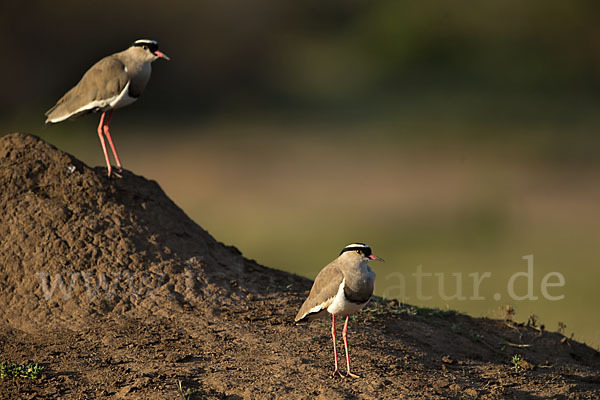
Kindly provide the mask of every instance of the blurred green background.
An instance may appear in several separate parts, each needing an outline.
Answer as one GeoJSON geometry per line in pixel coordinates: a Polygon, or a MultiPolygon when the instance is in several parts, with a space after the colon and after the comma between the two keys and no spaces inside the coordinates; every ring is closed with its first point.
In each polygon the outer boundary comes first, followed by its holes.
{"type": "MultiPolygon", "coordinates": [[[[154,38],[172,62],[155,62],[152,79],[143,97],[134,105],[115,113],[112,130],[124,167],[159,182],[168,195],[218,240],[234,245],[263,264],[313,278],[348,242],[366,241],[387,263],[375,263],[377,293],[424,306],[449,307],[478,316],[501,316],[498,308],[510,303],[516,310],[516,318],[523,321],[532,313],[552,331],[564,322],[566,334],[600,347],[599,293],[600,269],[600,164],[599,160],[600,104],[600,3],[591,1],[377,1],[304,1],[258,0],[251,2],[225,0],[196,2],[112,1],[4,2],[0,5],[0,46],[2,50],[0,106],[1,134],[17,131],[34,133],[92,165],[105,164],[96,134],[97,115],[45,128],[43,114],[97,59],[127,47],[136,38],[154,38]],[[528,270],[524,256],[534,254],[534,301],[509,299],[507,283],[513,274],[528,270]],[[565,295],[561,301],[545,300],[539,286],[548,272],[561,272],[566,285],[548,289],[552,296],[565,295]],[[423,293],[431,300],[418,299],[414,274],[420,265],[424,272],[445,274],[441,291],[437,275],[424,279],[423,293]],[[478,291],[483,300],[475,300],[469,272],[492,273],[478,291]],[[462,291],[467,300],[446,299],[456,291],[455,273],[462,273],[462,291]],[[398,287],[401,274],[406,280],[404,289],[398,287]]],[[[528,289],[524,278],[517,278],[515,292],[521,296],[528,289]]]]}

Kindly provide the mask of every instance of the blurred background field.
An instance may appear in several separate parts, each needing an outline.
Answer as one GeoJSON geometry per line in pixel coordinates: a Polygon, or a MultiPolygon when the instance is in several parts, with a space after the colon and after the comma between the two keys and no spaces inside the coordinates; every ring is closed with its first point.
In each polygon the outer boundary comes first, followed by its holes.
{"type": "MultiPolygon", "coordinates": [[[[599,293],[600,269],[600,159],[600,46],[599,3],[588,1],[397,2],[260,0],[253,2],[126,2],[6,2],[0,5],[0,46],[3,50],[0,135],[15,131],[34,133],[93,166],[105,164],[95,131],[98,115],[44,128],[43,113],[100,57],[122,49],[137,38],[155,38],[172,62],[155,62],[151,81],[141,101],[114,114],[112,130],[124,167],[158,182],[176,203],[219,240],[237,246],[247,256],[264,264],[313,278],[350,241],[365,241],[387,262],[375,265],[377,293],[423,306],[448,307],[475,315],[498,316],[497,307],[512,304],[520,321],[535,313],[547,329],[557,330],[559,321],[566,324],[565,334],[600,347],[599,293]],[[523,256],[534,255],[534,301],[509,299],[506,285],[511,276],[528,268],[523,256]],[[543,276],[550,272],[561,272],[566,285],[549,289],[551,296],[565,295],[561,301],[544,300],[540,288],[543,276]],[[413,275],[420,265],[424,272],[445,273],[444,291],[439,290],[437,277],[425,278],[423,292],[430,300],[418,299],[413,275]],[[470,272],[491,273],[478,293],[486,300],[469,300],[474,294],[470,272]],[[443,297],[455,293],[455,273],[462,273],[463,301],[443,297]],[[406,278],[405,289],[400,291],[398,273],[406,278]]],[[[526,294],[525,279],[518,278],[515,293],[526,294]]]]}

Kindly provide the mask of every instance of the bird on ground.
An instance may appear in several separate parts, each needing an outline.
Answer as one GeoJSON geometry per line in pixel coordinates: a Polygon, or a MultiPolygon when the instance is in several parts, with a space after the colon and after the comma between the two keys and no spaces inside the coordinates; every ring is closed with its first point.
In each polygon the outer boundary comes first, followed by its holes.
{"type": "Polygon", "coordinates": [[[83,76],[79,82],[71,89],[51,108],[45,113],[46,119],[45,124],[53,124],[85,114],[92,112],[102,112],[97,130],[104,154],[108,169],[108,176],[110,177],[112,169],[104,137],[108,140],[118,168],[122,167],[109,131],[109,126],[114,110],[131,104],[137,100],[142,93],[150,78],[151,72],[151,63],[160,58],[171,59],[158,49],[158,44],[155,40],[141,39],[135,41],[128,49],[105,57],[92,66],[83,76]]]}
{"type": "Polygon", "coordinates": [[[346,246],[337,258],[321,270],[315,279],[308,297],[301,307],[295,319],[297,324],[325,317],[331,313],[332,327],[331,332],[333,340],[335,368],[333,374],[344,376],[339,370],[338,363],[336,342],[335,317],[346,317],[342,333],[346,358],[346,375],[355,378],[360,377],[351,372],[347,340],[347,330],[349,319],[349,315],[362,309],[369,301],[372,296],[374,288],[375,274],[367,263],[372,260],[384,261],[383,259],[374,255],[368,245],[361,243],[354,243],[346,246]]]}

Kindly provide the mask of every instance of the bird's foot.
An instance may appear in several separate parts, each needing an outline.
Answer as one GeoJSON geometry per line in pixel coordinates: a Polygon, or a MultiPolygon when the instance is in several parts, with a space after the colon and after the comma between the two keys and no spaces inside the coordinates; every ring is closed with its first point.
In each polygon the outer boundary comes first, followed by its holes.
{"type": "Polygon", "coordinates": [[[335,369],[332,375],[334,378],[337,374],[338,375],[343,378],[345,378],[345,376],[338,370],[340,369],[335,369]]]}
{"type": "Polygon", "coordinates": [[[114,171],[116,170],[109,171],[108,177],[111,178],[121,178],[123,177],[121,173],[122,173],[122,169],[117,169],[119,170],[114,171]]]}
{"type": "Polygon", "coordinates": [[[354,378],[361,378],[361,376],[354,374],[349,371],[347,371],[347,376],[354,378]]]}

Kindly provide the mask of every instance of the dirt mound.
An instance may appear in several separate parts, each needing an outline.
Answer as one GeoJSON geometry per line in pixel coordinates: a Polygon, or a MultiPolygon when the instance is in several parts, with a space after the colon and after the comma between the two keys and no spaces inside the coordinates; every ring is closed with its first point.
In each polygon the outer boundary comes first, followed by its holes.
{"type": "Polygon", "coordinates": [[[88,324],[88,318],[109,313],[166,315],[199,304],[210,307],[227,302],[239,292],[231,287],[243,280],[245,290],[251,292],[267,283],[270,277],[263,274],[258,281],[252,273],[257,265],[244,259],[236,248],[223,246],[191,220],[163,193],[158,184],[124,170],[120,179],[108,179],[103,168],[91,169],[79,161],[33,136],[20,134],[4,136],[0,142],[0,184],[3,189],[0,201],[0,235],[2,239],[0,255],[2,289],[0,301],[7,306],[0,315],[10,324],[25,329],[59,321],[67,321],[74,324],[88,324]]]}
{"type": "Polygon", "coordinates": [[[405,396],[412,398],[527,398],[534,394],[541,397],[592,398],[600,389],[600,358],[597,351],[555,333],[506,321],[476,319],[450,312],[421,309],[392,302],[376,301],[353,318],[349,332],[353,370],[364,377],[357,380],[333,378],[330,331],[326,322],[296,328],[291,322],[310,286],[310,280],[267,268],[246,259],[234,248],[221,244],[191,220],[152,182],[124,170],[120,177],[108,179],[104,168],[91,168],[32,135],[14,134],[0,138],[0,303],[0,347],[4,358],[13,362],[36,361],[46,368],[41,380],[28,382],[0,380],[0,398],[179,398],[187,391],[191,398],[307,398],[340,399],[351,398],[394,399],[405,396]]]}

